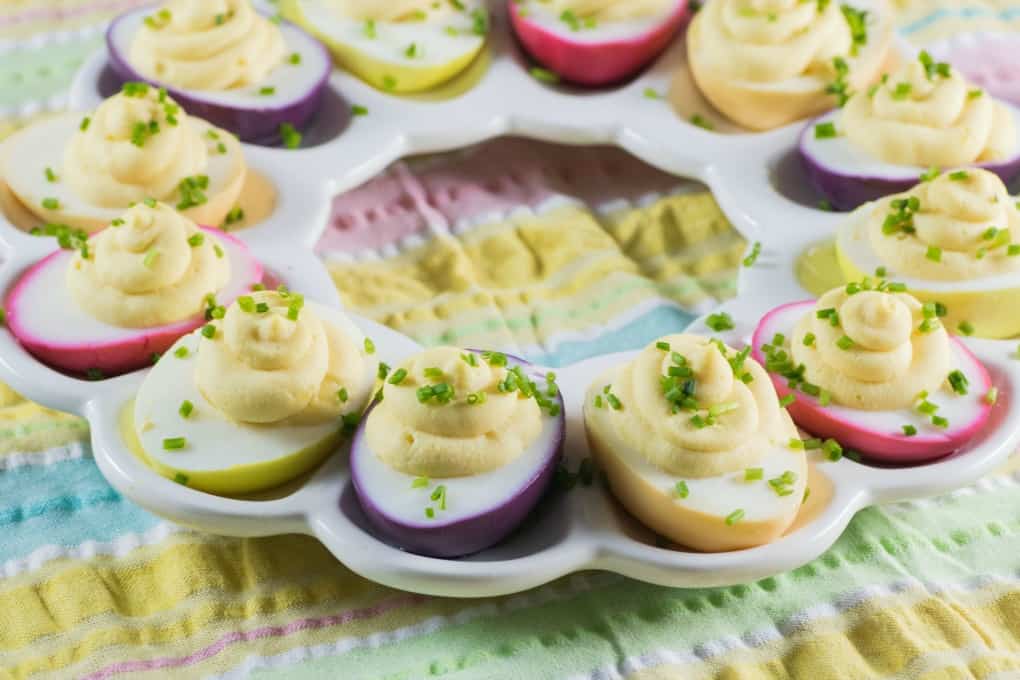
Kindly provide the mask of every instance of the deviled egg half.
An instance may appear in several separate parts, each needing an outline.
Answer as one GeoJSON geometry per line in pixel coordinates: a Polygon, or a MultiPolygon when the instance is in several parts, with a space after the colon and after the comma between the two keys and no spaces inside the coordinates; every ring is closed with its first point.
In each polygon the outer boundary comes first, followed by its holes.
{"type": "Polygon", "coordinates": [[[608,85],[632,76],[652,61],[665,49],[681,27],[687,15],[687,0],[509,0],[508,5],[513,28],[522,45],[537,62],[567,81],[588,86],[608,85]]]}
{"type": "Polygon", "coordinates": [[[351,471],[354,488],[366,516],[381,537],[408,551],[439,557],[453,557],[475,553],[497,543],[514,530],[531,511],[549,486],[560,458],[565,432],[562,399],[553,374],[536,374],[529,364],[500,353],[437,347],[411,357],[386,376],[382,397],[365,415],[351,449],[351,471]]]}
{"type": "Polygon", "coordinates": [[[408,93],[424,91],[450,80],[465,70],[484,48],[490,20],[483,0],[400,0],[384,2],[373,0],[281,0],[279,4],[283,16],[303,27],[326,44],[342,67],[377,88],[387,92],[408,93]]]}
{"type": "Polygon", "coordinates": [[[134,401],[133,429],[146,461],[162,475],[196,489],[219,494],[243,494],[271,488],[306,473],[336,449],[346,435],[352,434],[374,385],[377,365],[370,358],[375,346],[343,312],[304,300],[300,294],[282,290],[257,292],[238,298],[222,315],[178,341],[148,373],[134,401]]]}
{"type": "Polygon", "coordinates": [[[677,543],[699,551],[729,551],[761,545],[778,538],[791,526],[804,500],[808,470],[804,448],[793,423],[781,405],[766,372],[749,356],[750,347],[737,352],[714,339],[688,334],[665,336],[642,350],[634,360],[596,377],[587,391],[583,411],[589,444],[617,499],[649,528],[677,543]]]}
{"type": "Polygon", "coordinates": [[[941,168],[981,167],[995,173],[1007,183],[1020,174],[1019,109],[995,99],[980,88],[967,83],[960,71],[922,51],[917,59],[908,62],[896,72],[882,77],[879,83],[853,93],[843,109],[820,116],[803,130],[799,145],[800,156],[810,180],[836,209],[853,209],[865,202],[911,188],[921,176],[941,168]]]}
{"type": "Polygon", "coordinates": [[[278,135],[281,125],[304,126],[318,110],[331,68],[329,55],[317,41],[298,27],[261,15],[253,9],[250,0],[170,0],[155,7],[150,5],[124,13],[109,26],[106,36],[110,67],[124,81],[144,81],[156,87],[163,87],[187,111],[233,133],[245,141],[265,140],[278,135]]]}
{"type": "Polygon", "coordinates": [[[998,176],[984,169],[964,169],[929,173],[923,181],[907,191],[862,206],[849,215],[837,233],[836,252],[845,280],[858,281],[877,271],[906,284],[911,293],[923,302],[937,304],[944,315],[940,322],[960,334],[994,338],[1008,338],[1020,334],[1020,211],[998,176]]]}
{"type": "Polygon", "coordinates": [[[878,79],[888,59],[892,42],[892,12],[883,0],[850,3],[792,0],[712,0],[695,15],[687,32],[688,61],[698,88],[720,113],[743,127],[758,131],[768,130],[821,113],[841,104],[851,92],[863,90],[878,79]]]}
{"type": "Polygon", "coordinates": [[[247,168],[242,148],[236,137],[184,112],[164,90],[157,90],[144,83],[125,83],[121,92],[105,100],[94,112],[83,114],[68,113],[46,118],[15,133],[5,141],[0,162],[0,176],[20,203],[43,222],[61,224],[94,232],[107,226],[126,209],[149,198],[169,203],[197,224],[221,225],[234,206],[246,180],[247,168]]]}
{"type": "Polygon", "coordinates": [[[753,337],[754,356],[765,365],[796,424],[819,439],[808,440],[832,457],[837,459],[847,447],[875,460],[899,463],[923,461],[951,453],[971,440],[986,422],[997,396],[987,371],[959,340],[949,335],[940,320],[936,303],[920,303],[901,283],[867,280],[828,291],[819,300],[786,304],[765,315],[753,337]]]}
{"type": "Polygon", "coordinates": [[[200,227],[165,204],[147,198],[113,220],[109,227],[88,239],[72,239],[73,250],[59,250],[39,262],[22,275],[6,299],[7,327],[30,353],[49,365],[71,373],[97,378],[147,367],[183,335],[203,324],[207,316],[222,315],[224,304],[228,304],[262,280],[263,270],[242,242],[215,229],[200,227]]]}

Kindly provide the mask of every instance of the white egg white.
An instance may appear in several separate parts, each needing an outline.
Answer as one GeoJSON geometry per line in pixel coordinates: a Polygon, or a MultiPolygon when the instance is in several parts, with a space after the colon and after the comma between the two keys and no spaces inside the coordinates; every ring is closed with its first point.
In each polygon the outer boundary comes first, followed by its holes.
{"type": "MultiPolygon", "coordinates": [[[[185,475],[177,481],[218,493],[244,493],[267,488],[283,483],[305,471],[285,464],[280,470],[276,465],[294,455],[336,437],[343,426],[340,419],[315,425],[260,425],[236,422],[220,411],[204,397],[195,380],[196,353],[200,343],[200,330],[179,340],[150,371],[136,397],[134,407],[134,429],[146,457],[166,476],[185,475]],[[165,450],[164,439],[186,437],[187,445],[181,450],[165,450]],[[178,412],[185,399],[193,404],[194,411],[186,419],[178,412]],[[180,359],[174,354],[179,347],[187,348],[188,356],[180,359]],[[234,471],[239,482],[234,486],[229,479],[234,471]],[[201,480],[210,476],[217,480],[204,485],[201,480]]],[[[364,375],[360,384],[345,386],[349,394],[344,413],[360,412],[370,397],[378,364],[364,355],[364,375]]],[[[359,348],[364,345],[364,335],[354,323],[338,310],[307,302],[305,308],[314,311],[323,322],[332,324],[351,337],[359,348]]]]}
{"type": "MultiPolygon", "coordinates": [[[[68,183],[62,180],[64,152],[73,135],[78,132],[85,113],[65,113],[38,121],[12,135],[0,149],[0,176],[14,194],[28,209],[37,214],[45,213],[52,221],[63,222],[75,227],[79,224],[108,224],[130,206],[125,205],[112,208],[96,206],[79,197],[68,183]],[[42,202],[48,198],[59,200],[59,209],[54,211],[43,209],[42,202]],[[46,168],[51,168],[58,178],[51,182],[47,177],[46,168]]],[[[196,118],[190,118],[186,121],[205,142],[208,149],[208,164],[201,174],[208,175],[209,184],[205,192],[211,202],[235,180],[245,164],[242,148],[234,136],[196,118]],[[227,154],[217,152],[217,145],[222,142],[227,147],[227,154]],[[210,131],[216,132],[216,140],[206,134],[210,131]]]]}

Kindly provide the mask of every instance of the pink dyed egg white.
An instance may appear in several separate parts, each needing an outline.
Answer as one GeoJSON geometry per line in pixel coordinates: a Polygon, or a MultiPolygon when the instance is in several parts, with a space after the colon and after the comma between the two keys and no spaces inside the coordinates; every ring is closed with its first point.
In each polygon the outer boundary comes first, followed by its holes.
{"type": "Polygon", "coordinates": [[[241,140],[263,142],[278,137],[281,124],[287,123],[299,129],[308,124],[319,109],[332,67],[330,56],[323,45],[292,23],[280,22],[280,28],[286,47],[287,58],[256,86],[219,91],[183,89],[146,76],[130,62],[131,45],[136,34],[153,9],[150,4],[123,14],[110,24],[106,36],[110,68],[124,82],[146,82],[156,87],[161,87],[190,114],[236,134],[241,140]]]}
{"type": "MultiPolygon", "coordinates": [[[[368,445],[366,431],[372,408],[362,419],[351,449],[350,460],[352,480],[357,498],[369,522],[382,538],[407,551],[435,557],[458,557],[478,552],[494,545],[517,529],[542,498],[552,482],[560,459],[565,436],[565,418],[561,393],[550,399],[559,405],[557,416],[542,415],[542,430],[537,439],[515,459],[503,466],[484,473],[460,477],[430,479],[428,486],[416,487],[417,477],[388,466],[368,445]],[[432,519],[422,512],[430,505],[436,505],[431,496],[441,485],[445,491],[441,509],[436,509],[432,519]]],[[[541,385],[545,377],[530,370],[530,364],[509,356],[511,365],[518,364],[530,378],[541,385]]]]}
{"type": "Polygon", "coordinates": [[[682,26],[687,16],[687,0],[676,0],[666,4],[660,13],[635,19],[591,22],[574,14],[559,11],[538,0],[509,0],[509,12],[514,31],[521,44],[534,60],[566,81],[586,86],[601,86],[613,84],[633,76],[652,61],[666,48],[682,26]]]}
{"type": "MultiPolygon", "coordinates": [[[[150,366],[154,358],[169,349],[177,340],[205,323],[204,311],[180,322],[151,328],[121,328],[95,319],[76,304],[67,286],[67,272],[74,255],[74,251],[60,250],[48,256],[29,269],[17,282],[6,299],[7,326],[22,346],[41,361],[59,370],[74,374],[96,377],[117,375],[150,366]]],[[[263,269],[240,240],[213,228],[199,227],[218,240],[230,262],[231,279],[216,295],[218,305],[227,305],[263,279],[263,269]]]]}
{"type": "MultiPolygon", "coordinates": [[[[946,387],[928,395],[927,400],[938,406],[937,414],[950,422],[946,429],[933,425],[929,417],[912,408],[884,411],[867,411],[830,403],[823,407],[818,398],[790,389],[787,378],[770,371],[770,376],[781,399],[789,394],[795,394],[795,400],[786,407],[797,425],[815,437],[836,440],[843,448],[854,450],[873,460],[891,463],[913,463],[934,459],[951,453],[963,447],[981,431],[991,414],[992,406],[987,398],[992,382],[987,370],[959,339],[951,336],[950,341],[957,368],[967,379],[967,394],[959,395],[946,387]],[[908,425],[916,428],[916,434],[908,437],[903,428],[908,425]]],[[[803,301],[780,306],[768,313],[758,325],[752,339],[753,357],[764,366],[767,362],[762,346],[772,342],[777,333],[791,339],[797,323],[806,315],[815,313],[815,301],[803,301]]]]}

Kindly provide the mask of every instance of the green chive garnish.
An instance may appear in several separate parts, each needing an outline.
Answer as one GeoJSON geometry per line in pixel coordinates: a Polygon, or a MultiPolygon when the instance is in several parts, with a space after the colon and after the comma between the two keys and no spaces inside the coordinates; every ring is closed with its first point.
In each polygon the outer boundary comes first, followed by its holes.
{"type": "Polygon", "coordinates": [[[675,493],[679,498],[684,499],[689,496],[689,489],[687,484],[683,479],[675,483],[675,493]]]}
{"type": "Polygon", "coordinates": [[[364,341],[364,349],[367,355],[371,355],[375,353],[376,349],[374,342],[370,338],[366,337],[364,341]]]}
{"type": "Polygon", "coordinates": [[[188,418],[191,414],[193,412],[194,406],[192,402],[188,400],[184,400],[181,404],[179,408],[179,414],[184,418],[188,418]]]}
{"type": "Polygon", "coordinates": [[[732,526],[736,524],[744,518],[745,513],[743,509],[737,509],[732,512],[726,517],[725,521],[727,525],[732,526]]]}
{"type": "Polygon", "coordinates": [[[167,438],[163,440],[163,446],[164,450],[179,450],[185,448],[187,444],[187,441],[185,437],[175,437],[171,438],[167,438]]]}
{"type": "Polygon", "coordinates": [[[763,479],[763,468],[759,467],[745,469],[744,480],[747,481],[754,481],[763,479]]]}

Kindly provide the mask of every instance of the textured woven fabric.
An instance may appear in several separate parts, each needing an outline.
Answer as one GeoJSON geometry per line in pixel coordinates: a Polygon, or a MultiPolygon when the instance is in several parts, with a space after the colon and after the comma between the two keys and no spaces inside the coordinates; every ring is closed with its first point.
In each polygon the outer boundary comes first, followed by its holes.
{"type": "MultiPolygon", "coordinates": [[[[520,595],[471,602],[418,596],[379,587],[349,572],[312,538],[291,536],[241,540],[204,535],[161,521],[119,496],[103,479],[90,456],[85,422],[39,408],[0,387],[0,677],[174,678],[267,676],[297,678],[629,678],[636,680],[687,678],[1000,678],[1020,676],[1020,476],[1012,467],[946,497],[865,510],[825,556],[791,573],[732,588],[683,590],[655,587],[605,573],[582,573],[520,595]]],[[[732,292],[742,244],[704,189],[657,172],[612,149],[567,149],[518,140],[499,140],[465,152],[400,163],[365,186],[337,199],[331,225],[317,248],[350,306],[425,342],[499,347],[551,365],[641,345],[661,333],[675,330],[732,292]]],[[[0,3],[0,126],[61,106],[70,74],[101,38],[102,22],[134,0],[26,1],[0,3]]],[[[1020,8],[992,3],[959,6],[909,2],[901,15],[905,34],[921,43],[960,29],[1006,25],[1020,20],[1020,8]]]]}

